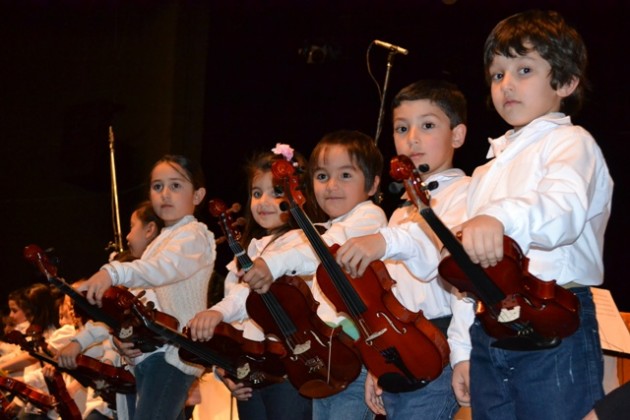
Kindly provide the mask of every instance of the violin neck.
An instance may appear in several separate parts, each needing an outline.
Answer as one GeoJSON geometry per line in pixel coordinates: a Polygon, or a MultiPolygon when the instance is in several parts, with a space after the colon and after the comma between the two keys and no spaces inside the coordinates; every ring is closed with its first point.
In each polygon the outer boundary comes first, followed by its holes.
{"type": "Polygon", "coordinates": [[[478,264],[473,263],[460,242],[435,214],[432,209],[428,207],[424,207],[419,212],[450,253],[452,258],[461,269],[469,278],[475,287],[478,294],[479,299],[487,305],[495,305],[501,302],[506,296],[496,284],[492,281],[478,264]]]}
{"type": "Polygon", "coordinates": [[[115,331],[120,331],[120,325],[118,321],[94,305],[90,304],[88,300],[80,293],[62,279],[54,276],[48,276],[49,282],[56,286],[65,294],[72,298],[77,305],[90,317],[94,320],[103,322],[115,331]]]}
{"type": "Polygon", "coordinates": [[[330,250],[308,217],[299,206],[292,203],[290,211],[299,226],[304,232],[315,252],[319,258],[323,267],[342,298],[351,317],[356,319],[368,309],[348,280],[345,274],[339,265],[335,260],[330,250]]]}
{"type": "Polygon", "coordinates": [[[251,259],[240,243],[236,239],[230,230],[226,230],[226,235],[229,246],[234,255],[239,263],[239,264],[244,271],[249,271],[253,265],[253,263],[251,259]]]}

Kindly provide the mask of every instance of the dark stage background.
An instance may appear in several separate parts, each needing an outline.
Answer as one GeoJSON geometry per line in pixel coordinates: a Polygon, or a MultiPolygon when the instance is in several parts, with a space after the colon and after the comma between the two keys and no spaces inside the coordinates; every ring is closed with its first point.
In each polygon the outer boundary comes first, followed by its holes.
{"type": "MultiPolygon", "coordinates": [[[[515,12],[534,7],[557,9],[581,32],[589,49],[593,92],[583,112],[573,120],[589,129],[601,145],[616,184],[612,217],[608,228],[605,251],[606,277],[604,287],[609,288],[621,309],[630,312],[630,288],[626,285],[624,257],[628,206],[623,196],[629,180],[624,169],[630,149],[627,48],[630,38],[628,1],[522,1],[518,0],[316,1],[0,1],[0,138],[3,176],[0,215],[3,224],[0,250],[3,272],[0,294],[4,306],[9,290],[44,279],[22,257],[22,247],[31,243],[54,248],[60,264],[60,275],[71,281],[91,274],[107,260],[106,244],[113,239],[108,128],[113,125],[120,211],[125,235],[131,210],[147,195],[146,179],[152,163],[165,153],[183,153],[201,161],[207,175],[209,196],[244,203],[246,195],[241,166],[254,150],[267,150],[279,142],[289,143],[306,156],[323,133],[346,127],[375,135],[380,95],[368,72],[368,62],[378,84],[383,85],[388,52],[375,46],[366,58],[369,43],[377,38],[409,49],[409,55],[394,57],[386,103],[402,87],[420,78],[441,77],[457,83],[469,99],[469,128],[466,145],[458,153],[456,163],[468,172],[485,161],[488,137],[500,135],[507,127],[485,104],[487,92],[482,70],[482,48],[486,35],[499,20],[515,12]]],[[[379,144],[387,161],[394,155],[388,111],[379,144]]],[[[216,225],[205,212],[200,216],[216,232],[216,225]]],[[[219,270],[230,255],[222,246],[219,270]]],[[[384,206],[389,210],[395,203],[395,197],[386,196],[384,206]]]]}

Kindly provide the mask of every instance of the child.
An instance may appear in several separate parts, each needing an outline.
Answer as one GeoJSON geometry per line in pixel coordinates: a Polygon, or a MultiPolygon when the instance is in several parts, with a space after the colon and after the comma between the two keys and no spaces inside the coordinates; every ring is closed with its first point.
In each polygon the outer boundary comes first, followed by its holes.
{"type": "MultiPolygon", "coordinates": [[[[188,320],[206,307],[207,286],[213,269],[215,257],[215,243],[213,234],[205,226],[194,218],[195,207],[201,203],[205,194],[201,169],[183,156],[166,155],[156,163],[151,171],[150,198],[155,212],[165,225],[160,234],[147,248],[140,259],[129,262],[110,262],[90,278],[81,288],[86,291],[86,298],[92,303],[100,304],[104,292],[113,285],[122,285],[130,287],[154,288],[159,309],[176,317],[181,325],[185,325],[188,320]]],[[[201,366],[185,363],[179,358],[177,346],[165,345],[162,350],[155,352],[134,367],[138,398],[135,414],[135,420],[160,418],[173,419],[182,418],[188,390],[196,377],[200,376],[204,370],[201,366]]]]}
{"type": "MultiPolygon", "coordinates": [[[[304,161],[300,156],[294,156],[293,150],[285,145],[280,145],[273,151],[285,151],[285,156],[270,152],[259,153],[246,166],[249,195],[245,229],[241,242],[248,250],[248,255],[253,259],[264,256],[267,251],[293,243],[304,243],[305,239],[301,230],[292,230],[292,217],[280,209],[280,205],[284,200],[283,196],[274,188],[271,169],[273,161],[286,158],[303,165],[304,161]]],[[[235,385],[228,377],[223,380],[237,399],[238,413],[240,420],[255,419],[311,419],[311,401],[301,396],[287,379],[283,382],[255,390],[240,383],[235,385]]],[[[209,338],[217,324],[221,321],[234,323],[237,328],[242,330],[245,338],[258,341],[265,340],[265,333],[248,317],[245,307],[245,302],[250,290],[245,283],[239,282],[239,268],[233,260],[228,266],[228,272],[225,282],[225,298],[209,309],[196,315],[189,323],[192,338],[204,340],[209,338]],[[210,333],[203,333],[203,328],[210,333]]]]}
{"type": "Polygon", "coordinates": [[[610,214],[613,184],[600,148],[586,130],[571,123],[570,115],[580,109],[585,87],[586,48],[579,34],[557,12],[533,10],[513,15],[498,23],[487,38],[484,49],[484,64],[493,104],[500,116],[513,128],[497,139],[491,140],[490,161],[474,170],[466,202],[468,220],[460,228],[463,246],[473,262],[485,267],[496,265],[503,258],[503,236],[507,235],[519,244],[529,261],[528,272],[544,281],[556,280],[558,285],[571,290],[580,300],[580,328],[556,347],[537,351],[513,351],[492,347],[493,339],[483,329],[477,318],[471,328],[470,391],[474,419],[552,418],[557,419],[581,419],[602,395],[603,362],[593,301],[589,286],[599,286],[603,280],[602,256],[604,233],[610,214]]]}
{"type": "MultiPolygon", "coordinates": [[[[69,395],[77,406],[77,410],[82,414],[82,418],[90,420],[97,420],[112,419],[114,416],[112,411],[100,396],[96,396],[93,388],[85,388],[73,377],[64,373],[62,376],[69,395]]],[[[81,324],[81,320],[75,316],[71,297],[65,296],[59,307],[59,321],[60,327],[54,331],[46,341],[47,350],[54,355],[58,354],[59,349],[63,348],[75,337],[77,329],[81,324]]],[[[55,369],[52,365],[46,363],[40,368],[25,374],[24,382],[46,393],[50,392],[46,379],[51,379],[55,369]]],[[[96,359],[112,358],[115,353],[112,349],[100,341],[89,347],[83,354],[96,359]]],[[[27,404],[24,410],[25,416],[27,412],[29,419],[41,418],[58,418],[55,411],[48,413],[48,417],[45,415],[37,416],[38,410],[27,404]]]]}
{"type": "MultiPolygon", "coordinates": [[[[447,326],[450,348],[450,366],[446,366],[441,375],[426,386],[415,391],[400,393],[383,392],[377,385],[374,377],[369,374],[366,386],[366,401],[375,413],[394,418],[412,418],[419,413],[426,419],[450,419],[459,407],[451,386],[451,377],[456,376],[458,388],[466,389],[466,384],[460,384],[459,369],[468,363],[470,347],[467,331],[473,316],[456,318],[460,322],[449,325],[452,313],[458,310],[471,315],[469,304],[448,291],[452,289],[437,277],[440,246],[433,239],[434,235],[414,205],[407,202],[393,212],[387,228],[380,229],[379,233],[350,239],[337,251],[337,261],[353,276],[362,275],[367,265],[376,259],[384,259],[389,273],[396,282],[393,292],[399,301],[410,311],[420,311],[446,334],[447,326]],[[454,375],[451,366],[456,370],[454,375]]],[[[392,104],[394,139],[397,154],[408,156],[416,167],[422,164],[428,165],[429,170],[422,175],[425,183],[437,182],[437,187],[431,191],[431,207],[444,223],[450,226],[461,222],[461,212],[452,211],[458,201],[463,200],[469,180],[460,169],[454,169],[452,163],[455,150],[464,144],[466,133],[466,101],[462,92],[453,84],[439,80],[420,80],[402,89],[395,97],[392,104]]],[[[467,405],[470,401],[465,391],[457,394],[460,403],[467,405]]]]}
{"type": "MultiPolygon", "coordinates": [[[[61,349],[57,355],[58,364],[62,367],[72,369],[76,368],[76,360],[77,356],[96,343],[100,343],[111,338],[116,347],[126,356],[130,365],[136,365],[150,355],[134,348],[132,342],[123,342],[111,336],[108,326],[102,323],[88,320],[67,345],[61,349]]],[[[140,203],[132,213],[130,220],[130,230],[126,237],[128,250],[116,255],[115,260],[120,261],[132,261],[141,257],[148,245],[157,237],[164,225],[163,221],[155,214],[151,202],[147,200],[140,203]]],[[[125,420],[133,417],[136,399],[134,394],[116,394],[116,412],[118,420],[125,420]]],[[[143,298],[150,301],[156,302],[155,292],[151,289],[147,289],[143,298]]],[[[119,366],[118,357],[110,361],[119,366]]]]}
{"type": "MultiPolygon", "coordinates": [[[[309,159],[308,171],[309,181],[319,207],[330,219],[325,225],[327,231],[321,236],[328,245],[343,244],[348,238],[373,233],[386,224],[387,219],[382,209],[369,200],[377,192],[383,165],[383,157],[370,137],[360,132],[342,130],[325,135],[315,147],[309,159]]],[[[266,291],[273,280],[284,275],[313,275],[319,263],[309,243],[297,246],[291,246],[269,252],[254,262],[254,267],[243,276],[243,281],[249,284],[252,289],[262,293],[266,291]]],[[[365,419],[373,417],[364,400],[364,384],[367,373],[364,369],[359,377],[340,393],[313,401],[313,416],[314,420],[335,418],[352,419],[365,419]]],[[[312,285],[313,296],[320,304],[316,313],[329,325],[341,325],[344,331],[354,339],[359,337],[358,329],[350,319],[338,313],[328,299],[324,296],[315,278],[312,285]]]]}
{"type": "MultiPolygon", "coordinates": [[[[58,327],[58,313],[57,292],[52,290],[47,284],[37,283],[9,294],[9,304],[11,308],[11,315],[14,319],[16,323],[16,330],[22,333],[26,333],[29,328],[37,329],[42,332],[46,339],[58,327]]],[[[32,357],[26,352],[19,350],[18,352],[5,355],[0,361],[0,370],[7,372],[13,376],[21,375],[24,370],[28,371],[31,367],[35,368],[37,360],[32,357]]]]}

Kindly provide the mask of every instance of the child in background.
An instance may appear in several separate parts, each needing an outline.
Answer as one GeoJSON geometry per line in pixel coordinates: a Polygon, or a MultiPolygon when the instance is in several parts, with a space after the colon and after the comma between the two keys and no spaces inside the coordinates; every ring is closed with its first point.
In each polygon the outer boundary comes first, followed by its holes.
{"type": "MultiPolygon", "coordinates": [[[[90,420],[101,420],[114,418],[114,414],[101,397],[95,395],[94,389],[86,388],[70,375],[63,373],[63,377],[68,393],[76,405],[83,419],[90,420]]],[[[59,350],[67,345],[75,337],[77,330],[81,325],[81,320],[74,315],[72,299],[66,295],[59,307],[59,321],[60,327],[53,332],[46,340],[47,351],[56,356],[59,350]]],[[[56,370],[52,365],[45,363],[40,367],[25,374],[23,382],[45,393],[50,392],[45,378],[50,379],[56,370]]],[[[107,343],[99,342],[87,348],[84,354],[98,360],[105,358],[110,359],[115,357],[115,352],[107,343]]],[[[34,408],[31,404],[27,404],[20,418],[34,419],[39,418],[58,418],[56,410],[45,414],[38,414],[41,410],[34,408]]]]}
{"type": "Polygon", "coordinates": [[[498,23],[487,38],[484,49],[484,66],[494,108],[512,128],[499,138],[490,140],[491,147],[488,156],[493,159],[473,172],[466,203],[467,221],[453,230],[462,232],[462,244],[472,261],[484,267],[493,266],[502,260],[504,234],[517,242],[529,261],[528,272],[544,281],[556,280],[558,285],[571,290],[580,300],[580,327],[556,347],[535,351],[513,351],[492,347],[494,339],[486,333],[477,318],[471,328],[470,388],[473,418],[478,419],[551,418],[556,419],[578,419],[587,414],[595,402],[602,397],[603,360],[593,299],[589,287],[602,285],[604,234],[610,214],[613,184],[602,152],[591,135],[583,128],[572,124],[570,115],[578,111],[584,95],[587,54],[582,38],[557,12],[532,10],[511,16],[498,23]]]}
{"type": "MultiPolygon", "coordinates": [[[[4,336],[10,332],[16,330],[23,334],[27,331],[26,330],[30,324],[22,308],[27,306],[25,294],[24,296],[25,289],[17,289],[9,293],[7,301],[9,309],[9,314],[3,317],[4,336]]],[[[13,359],[21,353],[23,353],[19,346],[4,341],[0,341],[0,364],[13,359]]]]}
{"type": "MultiPolygon", "coordinates": [[[[158,161],[151,170],[150,198],[154,211],[165,225],[158,237],[151,242],[140,259],[129,262],[112,262],[106,265],[83,285],[88,301],[99,304],[105,291],[113,285],[121,285],[133,288],[154,288],[160,310],[175,317],[184,326],[195,314],[205,309],[208,283],[213,269],[216,254],[214,236],[203,223],[198,222],[194,216],[195,207],[202,202],[205,193],[202,169],[184,156],[168,155],[158,161]]],[[[182,361],[179,357],[177,347],[167,344],[135,366],[134,371],[136,378],[138,400],[134,420],[179,419],[184,418],[184,407],[189,389],[194,380],[204,372],[204,367],[182,361]]]]}
{"type": "MultiPolygon", "coordinates": [[[[37,283],[23,289],[13,292],[9,296],[9,303],[11,310],[10,316],[13,317],[16,323],[16,330],[24,334],[30,328],[36,329],[41,332],[46,339],[58,326],[58,292],[53,290],[49,285],[41,283],[37,283]]],[[[28,370],[31,366],[36,364],[37,360],[32,357],[26,352],[20,350],[16,353],[11,353],[3,357],[0,361],[0,370],[6,372],[12,376],[16,376],[21,375],[24,370],[28,370]]]]}
{"type": "MultiPolygon", "coordinates": [[[[325,135],[315,147],[310,157],[308,167],[308,178],[319,207],[330,219],[324,224],[327,230],[321,237],[328,245],[343,244],[347,239],[376,232],[388,222],[382,209],[369,200],[378,191],[383,165],[383,158],[373,139],[361,132],[342,130],[325,135]]],[[[254,267],[243,276],[243,281],[249,284],[253,290],[263,293],[267,291],[272,281],[284,275],[314,275],[319,262],[310,244],[296,245],[268,252],[254,262],[254,267]]],[[[364,368],[359,377],[340,393],[313,401],[313,419],[318,420],[335,418],[352,419],[368,419],[373,417],[364,400],[364,385],[367,372],[364,368]]],[[[341,325],[344,331],[354,339],[360,337],[357,328],[350,319],[338,313],[323,293],[314,278],[312,287],[313,297],[320,303],[317,313],[322,320],[333,326],[341,325]]]]}
{"type": "MultiPolygon", "coordinates": [[[[72,369],[76,368],[76,360],[77,356],[93,345],[111,339],[113,344],[127,359],[128,364],[133,366],[139,363],[145,358],[149,356],[134,348],[132,342],[123,342],[112,336],[108,326],[102,323],[88,320],[65,347],[61,348],[57,356],[57,361],[61,367],[72,369]]],[[[128,250],[116,255],[114,259],[118,261],[132,261],[140,258],[150,242],[157,237],[164,225],[163,221],[155,214],[151,202],[147,200],[139,204],[133,212],[130,218],[130,230],[126,237],[128,250]]],[[[118,420],[125,420],[133,418],[136,398],[134,394],[116,394],[116,414],[118,420]]],[[[146,289],[142,300],[156,302],[155,292],[151,289],[146,289]]],[[[110,362],[117,366],[121,365],[120,357],[114,357],[110,362]]]]}
{"type": "MultiPolygon", "coordinates": [[[[366,402],[375,413],[394,418],[412,418],[420,413],[427,419],[450,419],[459,408],[450,382],[453,377],[453,386],[467,390],[467,383],[460,383],[459,369],[468,364],[470,345],[468,330],[472,321],[471,302],[465,301],[438,277],[437,268],[440,258],[441,245],[412,202],[407,201],[392,213],[387,228],[380,229],[379,233],[350,239],[337,251],[337,260],[343,268],[353,276],[361,276],[369,263],[377,259],[384,259],[390,276],[397,282],[392,291],[397,298],[409,311],[420,311],[447,335],[451,349],[450,362],[440,376],[418,390],[400,393],[385,392],[379,388],[374,377],[370,373],[366,385],[366,402]],[[470,317],[457,317],[453,323],[450,315],[456,311],[462,311],[470,317]]],[[[431,191],[431,208],[448,227],[462,222],[462,212],[453,211],[464,198],[469,180],[462,170],[453,168],[453,157],[456,150],[464,144],[466,133],[466,100],[462,92],[453,84],[439,80],[420,80],[402,89],[395,97],[392,104],[394,139],[397,154],[408,156],[416,167],[423,164],[428,165],[429,170],[423,174],[423,183],[437,182],[437,187],[431,191]]],[[[468,405],[470,400],[466,391],[458,395],[459,403],[468,405]]]]}
{"type": "MultiPolygon", "coordinates": [[[[293,229],[292,217],[280,209],[280,205],[284,200],[283,195],[274,188],[271,169],[273,161],[280,159],[292,160],[304,167],[305,161],[301,156],[294,156],[293,150],[286,145],[277,145],[278,154],[271,152],[259,153],[250,160],[246,167],[249,195],[247,208],[245,230],[241,239],[242,244],[252,259],[263,257],[266,252],[277,248],[305,243],[305,239],[302,231],[293,229]],[[285,156],[281,155],[279,151],[285,151],[285,156]]],[[[258,389],[246,388],[243,383],[234,384],[229,378],[222,378],[237,400],[239,420],[258,419],[288,420],[299,419],[311,419],[311,401],[300,395],[288,380],[258,389]]],[[[205,340],[210,338],[217,324],[222,321],[232,323],[237,328],[242,330],[245,338],[258,341],[265,340],[265,333],[249,318],[244,304],[250,291],[248,285],[238,280],[242,272],[235,259],[227,265],[228,271],[225,282],[225,298],[209,309],[198,314],[190,321],[189,325],[193,339],[205,340]]]]}

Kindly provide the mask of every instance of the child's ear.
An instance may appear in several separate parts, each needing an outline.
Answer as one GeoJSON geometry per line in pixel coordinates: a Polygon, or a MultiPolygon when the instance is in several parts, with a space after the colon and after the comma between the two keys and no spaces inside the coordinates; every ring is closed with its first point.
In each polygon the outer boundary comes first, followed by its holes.
{"type": "Polygon", "coordinates": [[[381,180],[380,176],[376,176],[375,175],[373,184],[372,186],[368,192],[368,196],[370,197],[374,195],[378,190],[378,188],[380,184],[380,180],[381,180]]]}
{"type": "Polygon", "coordinates": [[[464,144],[467,131],[467,126],[464,124],[459,124],[452,129],[452,137],[451,142],[454,149],[456,149],[460,147],[464,144]]]}
{"type": "Polygon", "coordinates": [[[148,238],[154,238],[160,232],[157,232],[158,228],[157,224],[155,222],[151,221],[146,225],[145,236],[148,238]]]}
{"type": "Polygon", "coordinates": [[[569,82],[559,87],[556,91],[558,95],[562,98],[565,98],[571,95],[579,85],[579,80],[577,77],[573,77],[569,82]]]}
{"type": "Polygon", "coordinates": [[[206,193],[206,189],[202,187],[194,191],[193,202],[195,206],[201,203],[206,193]]]}

